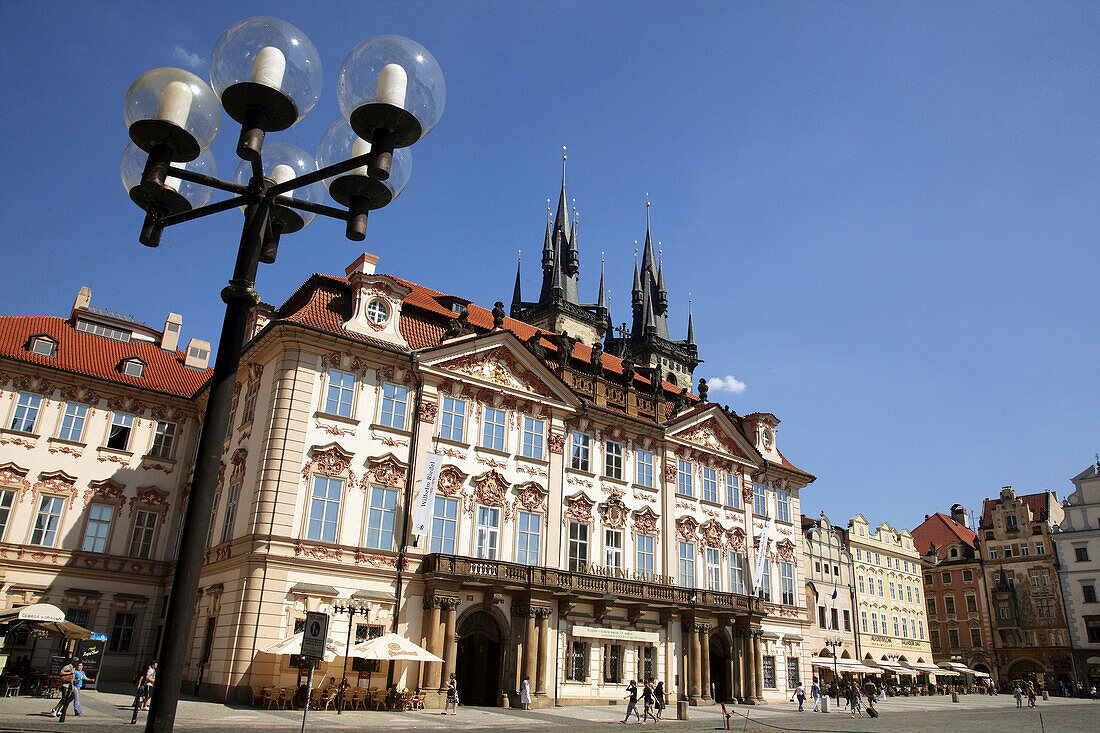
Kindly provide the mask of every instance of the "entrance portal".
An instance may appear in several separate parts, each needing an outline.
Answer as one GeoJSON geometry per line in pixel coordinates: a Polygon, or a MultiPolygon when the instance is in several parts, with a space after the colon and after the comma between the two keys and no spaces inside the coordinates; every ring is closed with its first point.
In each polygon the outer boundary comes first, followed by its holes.
{"type": "Polygon", "coordinates": [[[735,702],[732,695],[731,657],[726,640],[721,632],[710,637],[709,641],[710,649],[710,677],[714,702],[735,702]]]}
{"type": "Polygon", "coordinates": [[[487,611],[479,610],[466,617],[461,623],[458,630],[456,677],[460,701],[465,705],[480,706],[497,706],[499,702],[502,655],[501,631],[497,623],[487,611]]]}

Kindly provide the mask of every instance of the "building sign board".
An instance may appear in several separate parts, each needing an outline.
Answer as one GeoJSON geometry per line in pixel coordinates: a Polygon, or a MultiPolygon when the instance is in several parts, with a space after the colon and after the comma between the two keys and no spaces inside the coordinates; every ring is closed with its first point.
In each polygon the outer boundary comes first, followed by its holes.
{"type": "Polygon", "coordinates": [[[659,633],[655,631],[651,632],[628,629],[616,629],[612,628],[580,626],[574,624],[572,628],[573,637],[607,639],[611,640],[641,642],[656,645],[659,641],[659,633]]]}
{"type": "Polygon", "coordinates": [[[437,489],[439,474],[443,464],[443,455],[429,452],[426,456],[424,472],[417,498],[411,534],[416,537],[428,535],[433,514],[435,497],[437,489]]]}

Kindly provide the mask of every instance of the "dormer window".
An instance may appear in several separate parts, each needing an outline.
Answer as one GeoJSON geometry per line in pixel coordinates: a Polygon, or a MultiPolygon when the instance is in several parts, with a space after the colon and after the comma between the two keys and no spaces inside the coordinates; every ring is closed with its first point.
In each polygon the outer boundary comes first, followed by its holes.
{"type": "Polygon", "coordinates": [[[142,378],[146,364],[142,360],[135,358],[123,360],[120,365],[120,371],[125,375],[137,378],[142,378]]]}
{"type": "Polygon", "coordinates": [[[31,353],[48,357],[56,357],[57,341],[47,336],[32,336],[27,350],[31,353]]]}
{"type": "Polygon", "coordinates": [[[209,355],[209,351],[205,349],[195,346],[191,346],[189,349],[189,356],[199,360],[206,360],[209,355]]]}
{"type": "Polygon", "coordinates": [[[380,325],[385,323],[388,319],[389,315],[389,309],[383,301],[376,299],[369,302],[366,309],[368,318],[372,323],[380,325]]]}

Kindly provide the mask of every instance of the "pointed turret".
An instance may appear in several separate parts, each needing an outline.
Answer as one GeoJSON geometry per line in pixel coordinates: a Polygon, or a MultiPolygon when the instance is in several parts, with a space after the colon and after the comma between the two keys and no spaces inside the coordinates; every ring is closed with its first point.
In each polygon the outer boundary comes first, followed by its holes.
{"type": "Polygon", "coordinates": [[[632,308],[635,314],[638,314],[642,306],[642,287],[637,262],[635,259],[634,270],[634,279],[632,291],[632,308]]]}
{"type": "Polygon", "coordinates": [[[522,302],[521,289],[521,267],[522,261],[520,256],[517,260],[517,270],[511,307],[512,311],[514,313],[522,302]]]}
{"type": "Polygon", "coordinates": [[[663,273],[663,261],[658,265],[657,284],[657,309],[662,315],[667,313],[668,302],[663,273]]]}
{"type": "Polygon", "coordinates": [[[687,331],[687,337],[686,341],[688,345],[694,346],[696,345],[693,326],[692,314],[689,306],[689,313],[687,331]]]}
{"type": "Polygon", "coordinates": [[[551,222],[549,216],[549,207],[547,207],[547,219],[546,228],[542,258],[542,266],[544,271],[548,271],[552,269],[553,264],[554,254],[552,239],[551,222]]]}
{"type": "Polygon", "coordinates": [[[565,272],[571,277],[576,276],[579,272],[579,254],[577,242],[577,226],[578,222],[575,206],[573,212],[573,218],[569,235],[568,247],[566,253],[565,272]]]}
{"type": "Polygon", "coordinates": [[[608,307],[605,287],[604,266],[603,260],[601,262],[601,273],[599,285],[599,290],[597,302],[597,308],[601,309],[606,313],[608,307]]]}

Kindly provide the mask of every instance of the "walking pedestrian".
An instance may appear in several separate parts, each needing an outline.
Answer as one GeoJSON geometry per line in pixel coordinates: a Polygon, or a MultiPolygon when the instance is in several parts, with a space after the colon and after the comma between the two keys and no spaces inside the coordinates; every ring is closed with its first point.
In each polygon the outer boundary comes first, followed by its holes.
{"type": "Polygon", "coordinates": [[[654,689],[652,680],[646,680],[642,688],[643,713],[642,724],[645,725],[648,718],[652,718],[655,725],[658,720],[654,712],[655,700],[654,689]]]}
{"type": "Polygon", "coordinates": [[[452,714],[457,714],[457,707],[459,700],[455,675],[452,673],[449,678],[446,698],[445,709],[442,714],[447,714],[447,710],[453,708],[452,714]]]}
{"type": "Polygon", "coordinates": [[[860,718],[863,718],[861,694],[858,687],[859,686],[852,684],[849,690],[850,694],[849,703],[852,713],[852,717],[855,718],[858,712],[860,718]]]}
{"type": "Polygon", "coordinates": [[[792,700],[798,700],[798,708],[799,712],[804,712],[803,708],[805,700],[805,691],[800,682],[796,687],[792,700]]]}
{"type": "Polygon", "coordinates": [[[1022,693],[1021,686],[1019,682],[1017,682],[1014,689],[1013,694],[1016,704],[1016,709],[1022,709],[1022,693]]]}
{"type": "Polygon", "coordinates": [[[530,691],[530,682],[528,676],[524,676],[521,685],[520,697],[521,707],[524,710],[529,710],[531,702],[530,691]]]}
{"type": "Polygon", "coordinates": [[[1034,683],[1029,681],[1027,684],[1027,691],[1028,707],[1033,708],[1037,707],[1036,698],[1036,691],[1034,683]]]}
{"type": "Polygon", "coordinates": [[[58,717],[61,722],[65,721],[66,712],[73,699],[73,681],[75,674],[75,669],[70,658],[59,672],[60,686],[61,695],[59,701],[51,711],[52,717],[58,717]]]}
{"type": "Polygon", "coordinates": [[[636,722],[641,722],[641,718],[637,710],[638,692],[635,680],[631,679],[626,689],[628,694],[625,697],[628,701],[625,718],[620,722],[626,723],[632,712],[636,718],[636,722]]]}
{"type": "Polygon", "coordinates": [[[820,686],[816,677],[812,678],[811,692],[811,696],[814,701],[813,713],[819,711],[821,692],[820,686]]]}
{"type": "Polygon", "coordinates": [[[662,713],[666,705],[664,685],[662,680],[658,680],[654,689],[654,694],[656,713],[656,718],[661,720],[662,713]]]}

